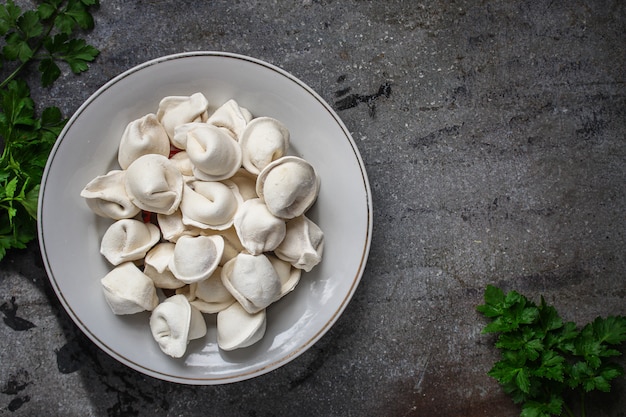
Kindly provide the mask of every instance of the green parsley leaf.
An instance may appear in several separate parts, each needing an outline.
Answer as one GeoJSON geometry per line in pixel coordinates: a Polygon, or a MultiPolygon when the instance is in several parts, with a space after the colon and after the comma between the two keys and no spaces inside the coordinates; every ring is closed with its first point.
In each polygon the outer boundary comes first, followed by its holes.
{"type": "Polygon", "coordinates": [[[535,370],[535,375],[541,377],[551,380],[562,382],[564,378],[564,369],[565,358],[552,350],[542,352],[540,366],[535,370]]]}
{"type": "Polygon", "coordinates": [[[81,39],[70,39],[66,34],[62,33],[50,38],[44,42],[44,46],[49,54],[49,59],[42,61],[43,67],[39,69],[42,71],[42,82],[51,80],[53,81],[57,78],[60,71],[54,62],[56,60],[65,61],[74,73],[79,73],[88,70],[88,63],[93,61],[98,54],[98,50],[91,46],[81,39]]]}
{"type": "Polygon", "coordinates": [[[38,7],[37,10],[39,17],[42,21],[44,21],[50,18],[56,13],[57,9],[58,8],[54,5],[46,2],[42,2],[38,7]]]}
{"type": "Polygon", "coordinates": [[[68,41],[67,46],[67,54],[61,57],[65,61],[68,63],[72,71],[77,74],[86,71],[88,68],[88,63],[94,60],[98,53],[98,51],[93,47],[89,45],[82,39],[73,39],[68,41]]]}
{"type": "Polygon", "coordinates": [[[61,70],[52,58],[43,59],[40,63],[39,68],[41,74],[41,82],[44,87],[50,86],[55,81],[59,78],[61,74],[61,70]]]}
{"type": "Polygon", "coordinates": [[[531,400],[525,403],[522,407],[521,417],[549,417],[555,415],[561,415],[562,410],[564,402],[562,398],[556,395],[552,395],[547,402],[543,402],[535,401],[531,400]]]}
{"type": "Polygon", "coordinates": [[[26,40],[21,37],[19,33],[14,32],[9,34],[5,38],[6,40],[6,44],[3,49],[3,52],[6,58],[11,61],[18,60],[22,62],[26,62],[32,58],[34,54],[34,52],[26,40]]]}
{"type": "Polygon", "coordinates": [[[6,5],[0,5],[0,36],[4,36],[10,30],[17,27],[17,22],[21,14],[21,9],[15,5],[13,0],[8,0],[6,5]]]}
{"type": "Polygon", "coordinates": [[[83,29],[91,29],[94,25],[94,21],[92,16],[87,10],[86,5],[81,2],[77,1],[78,2],[69,2],[69,5],[66,11],[66,16],[71,17],[78,26],[83,29]]]}
{"type": "Polygon", "coordinates": [[[60,33],[70,34],[78,27],[84,30],[93,28],[94,22],[92,15],[89,12],[89,7],[98,5],[98,1],[88,1],[86,2],[74,0],[69,0],[66,7],[57,15],[54,24],[60,33]]]}
{"type": "Polygon", "coordinates": [[[561,328],[563,326],[563,322],[557,311],[554,307],[548,305],[545,301],[544,297],[541,297],[541,301],[539,306],[540,310],[539,321],[544,332],[546,332],[557,329],[561,328]]]}
{"type": "Polygon", "coordinates": [[[522,350],[528,359],[533,360],[537,359],[544,347],[541,334],[538,335],[536,331],[529,327],[525,327],[520,331],[500,335],[495,345],[498,348],[512,350],[522,350]]]}
{"type": "Polygon", "coordinates": [[[9,201],[14,197],[17,187],[17,178],[12,178],[7,184],[5,187],[4,192],[5,198],[3,198],[7,201],[9,201]]]}
{"type": "Polygon", "coordinates": [[[477,310],[482,313],[487,317],[496,317],[502,315],[506,307],[505,304],[505,296],[503,291],[499,288],[492,285],[488,285],[484,293],[484,298],[485,304],[477,306],[477,310]]]}
{"type": "Polygon", "coordinates": [[[30,39],[39,36],[43,33],[43,26],[41,23],[40,18],[37,12],[33,10],[29,10],[22,15],[17,21],[18,27],[22,33],[25,39],[30,39]]]}
{"type": "Polygon", "coordinates": [[[591,324],[593,336],[599,340],[607,344],[616,345],[626,341],[626,317],[620,317],[610,316],[606,318],[597,317],[591,324]]]}
{"type": "Polygon", "coordinates": [[[38,198],[40,187],[38,183],[24,195],[24,192],[26,185],[22,188],[21,197],[19,201],[22,206],[26,211],[31,218],[35,220],[37,219],[38,198]]]}

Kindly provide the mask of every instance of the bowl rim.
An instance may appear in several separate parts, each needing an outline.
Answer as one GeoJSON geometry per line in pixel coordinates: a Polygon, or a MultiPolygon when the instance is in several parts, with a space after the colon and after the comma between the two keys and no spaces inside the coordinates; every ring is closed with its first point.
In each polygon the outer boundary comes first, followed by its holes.
{"type": "Polygon", "coordinates": [[[373,205],[370,184],[361,155],[351,134],[339,116],[321,96],[301,80],[280,67],[257,58],[237,53],[220,51],[192,51],[166,55],[143,62],[124,71],[107,81],[84,101],[71,116],[57,138],[44,168],[38,199],[37,234],[40,251],[48,279],[59,301],[70,318],[89,339],[107,354],[130,368],[143,374],[166,381],[192,385],[208,385],[238,382],[256,377],[270,372],[290,362],[307,350],[326,334],[342,314],[352,298],[362,278],[370,252],[373,228],[373,205]],[[275,72],[291,81],[311,95],[328,113],[343,132],[351,147],[361,175],[366,198],[367,226],[360,259],[349,289],[333,314],[315,334],[292,351],[263,366],[231,376],[205,378],[193,377],[182,377],[168,374],[148,368],[128,358],[108,346],[83,323],[64,296],[50,264],[44,236],[42,217],[47,178],[56,154],[69,131],[88,106],[107,90],[127,77],[152,66],[166,62],[191,57],[218,57],[244,61],[255,64],[275,72]]]}

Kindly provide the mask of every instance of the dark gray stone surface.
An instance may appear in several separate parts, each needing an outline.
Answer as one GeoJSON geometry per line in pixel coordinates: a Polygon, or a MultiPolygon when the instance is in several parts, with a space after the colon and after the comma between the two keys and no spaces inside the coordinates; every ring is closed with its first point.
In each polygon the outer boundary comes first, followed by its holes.
{"type": "MultiPolygon", "coordinates": [[[[96,28],[85,36],[102,52],[89,71],[78,78],[67,73],[51,90],[35,90],[33,94],[71,114],[90,94],[115,75],[146,60],[173,53],[197,50],[221,50],[249,55],[282,67],[312,87],[338,111],[359,147],[370,178],[374,204],[374,231],[369,263],[356,294],[337,324],[311,349],[286,366],[253,380],[222,386],[192,387],[163,382],[139,374],[105,355],[84,336],[62,310],[47,280],[36,243],[26,250],[13,252],[0,263],[0,298],[4,321],[0,326],[0,416],[102,416],[516,416],[519,410],[486,373],[497,357],[492,338],[479,334],[485,321],[474,311],[488,282],[519,291],[536,300],[541,293],[569,320],[585,323],[600,315],[626,314],[626,87],[626,4],[622,1],[364,1],[360,0],[186,1],[116,1],[104,1],[95,13],[96,28]],[[21,317],[20,326],[10,326],[11,317],[21,317]],[[345,99],[352,98],[374,95],[370,101],[345,99]],[[382,86],[389,94],[377,95],[382,86]]],[[[622,378],[616,387],[617,396],[592,396],[589,416],[626,416],[626,384],[622,378]]]]}

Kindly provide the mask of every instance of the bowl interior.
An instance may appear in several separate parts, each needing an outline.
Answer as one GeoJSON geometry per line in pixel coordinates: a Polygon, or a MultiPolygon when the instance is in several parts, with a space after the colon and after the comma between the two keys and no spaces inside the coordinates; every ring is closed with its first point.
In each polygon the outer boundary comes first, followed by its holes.
{"type": "Polygon", "coordinates": [[[295,358],[319,339],[333,324],[349,302],[363,273],[370,245],[372,226],[371,196],[366,173],[354,141],[337,115],[316,93],[285,71],[253,58],[227,53],[199,52],[164,57],[133,68],[110,81],[90,97],[71,118],[50,155],[42,183],[39,212],[39,241],[49,278],[61,302],[77,325],[101,348],[116,359],[141,372],[161,379],[191,384],[217,384],[242,380],[271,371],[295,358]],[[189,95],[201,91],[209,100],[213,109],[232,98],[256,116],[271,116],[283,122],[291,133],[291,153],[310,161],[321,176],[321,190],[317,201],[307,215],[321,227],[325,234],[323,261],[310,272],[305,273],[294,291],[267,309],[267,331],[262,341],[248,348],[226,353],[217,348],[214,316],[205,315],[210,330],[205,337],[191,342],[183,359],[173,359],[162,353],[150,333],[147,312],[129,316],[115,316],[106,304],[99,281],[112,268],[99,253],[100,240],[111,221],[94,215],[79,194],[88,181],[117,167],[117,149],[123,130],[128,123],[148,113],[155,113],[159,102],[164,96],[189,95]]]}

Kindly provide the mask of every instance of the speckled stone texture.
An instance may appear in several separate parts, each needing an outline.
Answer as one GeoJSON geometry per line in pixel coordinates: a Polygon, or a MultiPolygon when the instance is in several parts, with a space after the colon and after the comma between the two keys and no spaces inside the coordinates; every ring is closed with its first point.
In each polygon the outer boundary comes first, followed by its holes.
{"type": "MultiPolygon", "coordinates": [[[[626,3],[622,1],[366,1],[360,0],[189,1],[104,1],[95,13],[96,28],[85,37],[102,52],[89,71],[78,78],[66,72],[51,90],[34,89],[36,99],[59,106],[68,116],[101,85],[119,73],[146,60],[182,51],[221,50],[249,55],[282,67],[312,87],[335,108],[353,135],[368,170],[374,201],[374,229],[370,258],[360,286],[338,323],[313,348],[282,368],[252,380],[223,386],[189,387],[147,378],[108,357],[83,336],[60,306],[48,282],[36,243],[26,250],[12,252],[0,264],[0,338],[0,415],[5,416],[419,416],[517,416],[520,411],[486,373],[497,357],[492,338],[479,333],[486,322],[474,311],[488,282],[519,291],[536,300],[542,294],[569,320],[585,323],[600,315],[626,314],[626,192],[626,3]]],[[[618,381],[614,396],[591,396],[588,416],[626,416],[626,381],[618,381]]]]}

